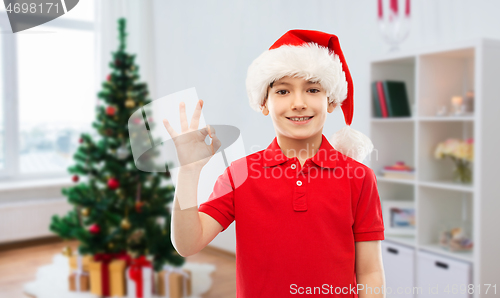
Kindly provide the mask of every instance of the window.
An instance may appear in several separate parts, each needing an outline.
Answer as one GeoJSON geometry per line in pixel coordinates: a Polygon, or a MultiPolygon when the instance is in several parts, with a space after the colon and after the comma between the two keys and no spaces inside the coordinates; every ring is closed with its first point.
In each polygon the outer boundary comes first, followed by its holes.
{"type": "MultiPolygon", "coordinates": [[[[82,131],[90,132],[95,110],[97,95],[95,88],[94,9],[94,1],[79,1],[77,6],[63,16],[40,26],[10,35],[12,41],[9,45],[0,44],[0,51],[6,49],[8,53],[0,65],[3,74],[17,74],[9,96],[2,97],[0,104],[0,174],[4,177],[21,178],[47,176],[67,176],[67,167],[74,164],[73,155],[79,144],[78,140],[82,131]],[[8,111],[4,108],[9,101],[15,102],[12,109],[8,111]],[[15,115],[5,117],[13,111],[15,115]],[[3,162],[9,159],[16,162],[3,162]]],[[[0,76],[0,91],[2,86],[7,81],[0,76]]],[[[2,11],[0,18],[7,18],[6,11],[2,11]]]]}

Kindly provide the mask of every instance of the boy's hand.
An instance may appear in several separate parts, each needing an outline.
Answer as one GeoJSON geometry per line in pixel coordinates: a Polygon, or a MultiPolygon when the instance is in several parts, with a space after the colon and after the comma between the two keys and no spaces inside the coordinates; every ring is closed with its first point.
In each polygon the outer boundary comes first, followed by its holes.
{"type": "Polygon", "coordinates": [[[177,156],[182,170],[194,170],[201,171],[204,165],[206,165],[210,159],[220,147],[221,143],[215,134],[215,130],[208,125],[204,129],[198,130],[200,116],[203,104],[203,101],[200,99],[197,104],[191,120],[191,124],[188,126],[184,102],[179,103],[181,130],[183,131],[179,135],[170,125],[167,119],[163,120],[164,125],[173,140],[176,147],[177,156]],[[210,145],[205,144],[205,139],[208,134],[212,140],[210,145]]]}

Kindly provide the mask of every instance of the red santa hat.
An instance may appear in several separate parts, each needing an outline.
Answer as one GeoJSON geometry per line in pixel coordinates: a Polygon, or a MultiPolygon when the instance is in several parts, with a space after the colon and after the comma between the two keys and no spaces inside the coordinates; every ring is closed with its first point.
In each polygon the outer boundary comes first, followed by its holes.
{"type": "Polygon", "coordinates": [[[299,77],[309,80],[318,81],[326,91],[329,103],[334,103],[341,106],[347,126],[341,129],[331,136],[330,141],[333,147],[340,152],[360,162],[373,150],[373,144],[367,136],[355,130],[350,127],[353,116],[353,87],[352,78],[340,47],[338,36],[314,30],[304,30],[296,29],[287,32],[275,42],[272,46],[253,61],[248,70],[246,84],[250,105],[255,111],[262,111],[263,106],[266,98],[268,86],[273,82],[286,76],[299,77]]]}

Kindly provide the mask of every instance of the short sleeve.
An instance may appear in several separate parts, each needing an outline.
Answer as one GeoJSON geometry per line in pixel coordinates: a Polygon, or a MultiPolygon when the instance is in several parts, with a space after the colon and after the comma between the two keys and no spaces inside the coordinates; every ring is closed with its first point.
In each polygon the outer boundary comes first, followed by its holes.
{"type": "Polygon", "coordinates": [[[363,241],[384,240],[384,226],[381,207],[381,204],[377,187],[376,177],[373,170],[367,167],[365,173],[355,213],[355,217],[353,227],[354,238],[356,242],[363,241]]]}
{"type": "Polygon", "coordinates": [[[199,205],[198,211],[208,214],[223,226],[223,230],[221,232],[225,231],[230,224],[234,221],[234,184],[230,172],[231,165],[225,169],[224,173],[219,176],[215,184],[212,192],[207,201],[199,205]]]}

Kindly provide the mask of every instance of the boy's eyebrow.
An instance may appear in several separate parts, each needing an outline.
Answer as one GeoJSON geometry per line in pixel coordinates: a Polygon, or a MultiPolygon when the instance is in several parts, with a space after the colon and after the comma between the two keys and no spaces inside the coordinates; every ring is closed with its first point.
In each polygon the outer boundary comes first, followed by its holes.
{"type": "MultiPolygon", "coordinates": [[[[291,85],[290,83],[286,82],[276,82],[278,83],[273,83],[273,88],[274,86],[283,85],[291,85]]],[[[319,84],[319,82],[315,81],[307,81],[306,84],[319,84]]]]}

